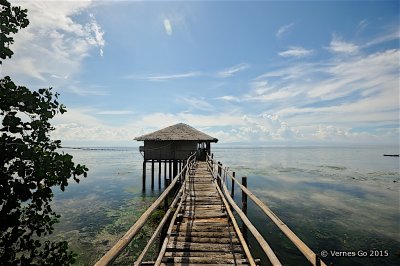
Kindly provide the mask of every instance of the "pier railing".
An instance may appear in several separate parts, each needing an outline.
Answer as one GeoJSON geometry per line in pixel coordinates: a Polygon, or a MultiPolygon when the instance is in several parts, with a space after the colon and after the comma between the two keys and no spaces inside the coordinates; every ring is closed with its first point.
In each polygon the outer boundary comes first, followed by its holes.
{"type": "MultiPolygon", "coordinates": [[[[289,239],[299,250],[310,263],[315,266],[327,266],[283,221],[263,202],[256,197],[247,187],[247,181],[246,177],[242,177],[242,183],[239,182],[235,176],[235,172],[231,172],[220,163],[213,159],[212,156],[207,155],[206,160],[208,169],[211,173],[212,177],[216,183],[217,191],[220,196],[240,241],[249,263],[254,266],[256,260],[254,260],[246,243],[247,235],[247,231],[250,231],[273,266],[282,265],[270,246],[261,234],[247,216],[247,198],[250,198],[262,211],[289,239]],[[242,195],[242,208],[239,207],[234,200],[235,183],[240,188],[242,195]],[[240,231],[232,211],[235,211],[243,223],[243,229],[240,231]],[[231,191],[228,190],[227,179],[230,179],[231,191]]],[[[111,265],[124,250],[139,232],[150,218],[153,212],[159,208],[163,204],[165,214],[139,256],[133,265],[141,265],[145,256],[157,239],[160,239],[159,253],[157,259],[152,265],[160,265],[162,257],[165,252],[169,233],[171,230],[180,208],[182,204],[182,200],[188,194],[186,183],[189,179],[190,171],[193,170],[196,162],[196,155],[192,154],[186,161],[185,165],[181,170],[173,179],[157,199],[141,216],[136,222],[124,235],[95,265],[98,266],[111,265]]]]}
{"type": "Polygon", "coordinates": [[[196,154],[192,154],[187,160],[183,168],[173,179],[169,185],[156,200],[141,216],[136,222],[124,235],[94,266],[100,266],[111,265],[124,250],[139,232],[149,219],[154,211],[163,204],[166,212],[155,231],[135,263],[135,265],[140,265],[143,259],[150,247],[161,233],[170,218],[172,213],[182,194],[185,186],[181,184],[185,181],[190,169],[196,158],[196,154]],[[175,196],[171,204],[168,207],[168,199],[172,193],[174,193],[179,187],[179,191],[175,196]]]}
{"type": "Polygon", "coordinates": [[[252,234],[270,261],[272,265],[281,265],[278,259],[269,245],[256,228],[247,217],[247,197],[249,197],[275,224],[289,239],[312,265],[317,266],[326,266],[326,264],[321,260],[319,256],[310,249],[286,224],[263,202],[256,197],[251,191],[247,189],[247,177],[242,177],[242,184],[235,178],[235,172],[229,172],[227,168],[222,167],[222,164],[213,159],[212,156],[207,155],[207,164],[214,178],[217,182],[222,198],[225,198],[240,217],[247,228],[252,234]],[[235,187],[235,182],[242,191],[242,209],[236,204],[233,198],[235,187]],[[229,193],[226,180],[227,178],[231,178],[231,193],[229,193]]]}

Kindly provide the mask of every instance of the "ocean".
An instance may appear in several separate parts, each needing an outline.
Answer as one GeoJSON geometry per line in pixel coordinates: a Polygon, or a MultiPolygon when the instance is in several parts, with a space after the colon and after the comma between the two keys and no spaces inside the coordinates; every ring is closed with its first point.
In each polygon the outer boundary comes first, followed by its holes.
{"type": "MultiPolygon", "coordinates": [[[[338,265],[400,265],[400,178],[398,157],[384,157],[383,154],[399,154],[399,147],[229,147],[216,144],[212,149],[215,158],[232,171],[236,171],[236,177],[247,176],[248,188],[265,203],[315,252],[321,255],[324,263],[338,265]]],[[[67,240],[74,252],[78,254],[76,265],[92,265],[116,242],[158,196],[164,188],[164,183],[159,188],[157,178],[154,191],[150,189],[149,173],[146,191],[142,192],[142,165],[143,159],[137,148],[99,148],[66,148],[62,151],[72,154],[75,162],[85,164],[89,169],[88,177],[81,180],[79,184],[71,182],[64,193],[55,188],[54,210],[62,216],[53,236],[59,240],[67,240]]],[[[262,234],[284,265],[309,265],[298,250],[260,209],[249,200],[248,216],[262,234]]],[[[130,247],[130,254],[136,255],[151,233],[151,228],[146,227],[130,247]]],[[[254,257],[262,259],[262,265],[269,265],[249,232],[249,243],[254,257]]],[[[235,200],[240,203],[240,194],[236,188],[235,200]]]]}

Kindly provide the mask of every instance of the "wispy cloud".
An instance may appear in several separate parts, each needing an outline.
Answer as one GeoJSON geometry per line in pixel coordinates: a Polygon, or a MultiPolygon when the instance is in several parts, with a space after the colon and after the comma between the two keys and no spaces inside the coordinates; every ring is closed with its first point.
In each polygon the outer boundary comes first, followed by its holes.
{"type": "Polygon", "coordinates": [[[165,31],[167,35],[172,35],[173,31],[172,29],[172,25],[169,19],[164,19],[163,23],[165,31]]]}
{"type": "Polygon", "coordinates": [[[240,99],[238,97],[230,95],[226,95],[224,96],[217,97],[214,99],[220,100],[234,102],[240,102],[240,99]]]}
{"type": "Polygon", "coordinates": [[[358,52],[359,51],[359,47],[356,44],[349,42],[344,41],[344,40],[335,34],[334,34],[332,39],[328,48],[328,50],[334,53],[353,54],[358,52]]]}
{"type": "Polygon", "coordinates": [[[196,110],[209,111],[214,110],[214,107],[206,100],[202,98],[188,97],[182,97],[181,96],[180,101],[188,105],[189,107],[189,111],[196,110]]]}
{"type": "Polygon", "coordinates": [[[159,82],[173,80],[186,78],[197,77],[201,75],[201,72],[186,72],[186,73],[166,74],[160,74],[140,75],[128,75],[124,76],[124,78],[129,79],[141,79],[154,82],[159,82]]]}
{"type": "Polygon", "coordinates": [[[276,37],[278,38],[282,38],[294,25],[294,23],[291,23],[280,27],[276,33],[276,37]]]}
{"type": "Polygon", "coordinates": [[[383,35],[379,36],[372,40],[366,43],[363,47],[367,47],[383,43],[390,41],[399,40],[400,38],[400,31],[398,28],[398,26],[397,26],[389,32],[383,35]]]}
{"type": "Polygon", "coordinates": [[[280,56],[285,57],[305,57],[311,55],[313,52],[313,50],[309,50],[302,47],[292,46],[293,47],[289,47],[289,49],[285,51],[279,53],[280,56]]]}
{"type": "Polygon", "coordinates": [[[109,95],[109,92],[105,90],[104,89],[103,87],[94,85],[83,85],[78,82],[78,81],[64,87],[66,91],[67,91],[80,96],[104,96],[109,95]]]}
{"type": "Polygon", "coordinates": [[[129,115],[134,113],[133,111],[127,110],[102,110],[104,111],[99,111],[95,113],[98,115],[129,115]]]}
{"type": "Polygon", "coordinates": [[[358,25],[357,28],[358,32],[360,32],[364,30],[369,24],[367,20],[365,19],[363,20],[361,20],[358,25]]]}
{"type": "Polygon", "coordinates": [[[236,65],[229,68],[223,70],[217,73],[217,76],[220,77],[224,78],[229,77],[233,75],[238,72],[242,71],[249,68],[250,66],[250,65],[245,63],[241,63],[241,64],[236,65]]]}

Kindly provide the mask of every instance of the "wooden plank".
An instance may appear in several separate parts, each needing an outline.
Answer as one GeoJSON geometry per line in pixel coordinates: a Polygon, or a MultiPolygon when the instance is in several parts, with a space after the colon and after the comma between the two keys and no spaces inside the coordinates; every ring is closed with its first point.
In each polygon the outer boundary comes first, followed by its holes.
{"type": "Polygon", "coordinates": [[[200,263],[211,264],[211,263],[216,264],[220,264],[222,265],[240,263],[242,264],[247,262],[247,260],[245,259],[237,259],[232,257],[230,258],[226,258],[217,256],[199,257],[177,257],[173,256],[175,257],[165,257],[163,258],[163,262],[168,263],[192,263],[196,264],[200,263]]]}
{"type": "Polygon", "coordinates": [[[176,234],[174,235],[178,236],[197,237],[206,237],[204,238],[211,237],[224,238],[228,238],[232,235],[229,232],[225,231],[216,232],[204,231],[199,232],[193,231],[187,231],[181,230],[183,231],[175,231],[176,234]]]}
{"type": "Polygon", "coordinates": [[[235,236],[231,238],[229,236],[224,238],[220,237],[199,237],[191,236],[185,235],[187,236],[176,236],[171,238],[169,242],[182,242],[201,243],[206,243],[217,244],[219,243],[224,244],[228,244],[232,243],[234,244],[238,244],[240,243],[237,237],[235,236]]]}
{"type": "Polygon", "coordinates": [[[169,242],[167,245],[167,251],[187,251],[208,252],[210,251],[215,252],[242,252],[242,246],[240,245],[223,244],[217,243],[218,244],[210,243],[203,243],[181,242],[169,242]]]}
{"type": "Polygon", "coordinates": [[[215,186],[212,175],[207,168],[207,164],[202,162],[197,164],[197,168],[194,172],[194,176],[189,177],[188,181],[184,187],[187,191],[187,195],[180,206],[180,211],[177,217],[178,223],[172,226],[162,263],[178,265],[182,264],[187,265],[199,265],[204,264],[211,265],[215,264],[224,265],[237,264],[235,265],[248,264],[248,261],[244,255],[242,246],[233,227],[229,222],[228,216],[220,195],[215,186]]]}
{"type": "Polygon", "coordinates": [[[167,257],[184,257],[189,255],[193,257],[209,257],[209,256],[213,257],[218,256],[222,258],[232,258],[234,257],[238,259],[243,259],[244,257],[242,253],[236,253],[228,252],[230,253],[212,252],[189,252],[191,253],[179,251],[171,252],[169,251],[165,253],[166,258],[167,257]]]}

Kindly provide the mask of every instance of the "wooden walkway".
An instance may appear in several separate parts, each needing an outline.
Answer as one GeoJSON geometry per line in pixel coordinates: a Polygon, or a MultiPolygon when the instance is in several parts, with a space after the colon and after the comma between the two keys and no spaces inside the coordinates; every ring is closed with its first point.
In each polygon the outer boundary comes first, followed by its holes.
{"type": "Polygon", "coordinates": [[[214,264],[233,265],[248,264],[247,260],[237,234],[230,220],[224,204],[218,191],[212,175],[208,169],[206,162],[197,162],[196,166],[189,175],[189,182],[185,183],[187,194],[183,200],[178,214],[167,242],[166,250],[161,261],[167,265],[187,263],[194,264],[205,264],[209,265],[214,264]]]}
{"type": "Polygon", "coordinates": [[[254,260],[235,218],[233,212],[240,218],[247,232],[251,233],[266,256],[270,264],[274,266],[281,266],[281,263],[268,243],[246,215],[247,205],[247,198],[251,199],[261,211],[260,215],[265,214],[293,244],[313,266],[327,266],[324,262],[263,202],[256,197],[247,187],[246,177],[242,177],[242,184],[237,180],[234,172],[230,172],[210,156],[207,156],[206,162],[196,161],[194,154],[188,158],[186,163],[161,194],[125,234],[94,266],[112,265],[115,260],[127,247],[156,210],[164,206],[165,214],[141,253],[136,259],[134,265],[196,265],[247,265],[255,266],[259,260],[254,260]],[[146,255],[151,247],[158,244],[159,248],[157,258],[152,257],[150,261],[144,262],[146,255]],[[237,205],[232,197],[236,185],[240,189],[242,196],[242,209],[237,205]],[[228,179],[230,179],[231,191],[227,191],[228,179]]]}

